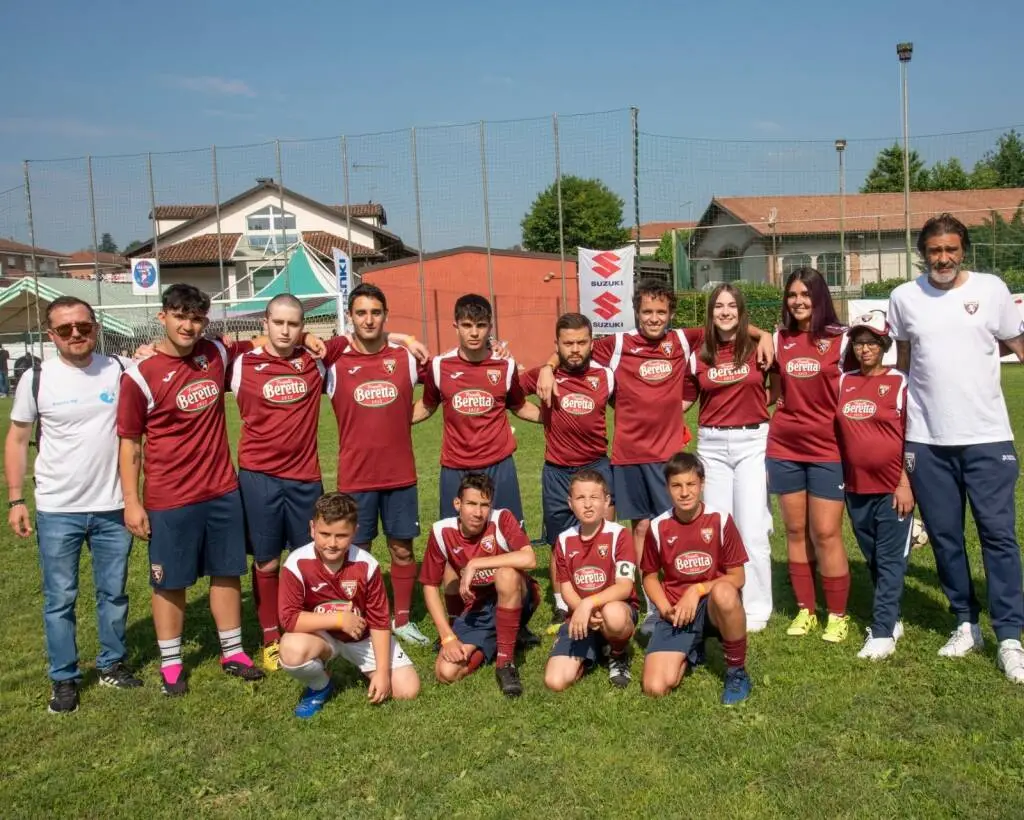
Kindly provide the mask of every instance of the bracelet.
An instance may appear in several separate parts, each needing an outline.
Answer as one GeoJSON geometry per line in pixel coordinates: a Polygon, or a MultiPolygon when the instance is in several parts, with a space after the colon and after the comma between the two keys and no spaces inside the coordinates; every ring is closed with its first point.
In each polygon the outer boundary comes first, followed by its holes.
{"type": "Polygon", "coordinates": [[[336,615],[337,627],[339,630],[343,628],[343,612],[339,611],[335,613],[336,615]]]}
{"type": "Polygon", "coordinates": [[[700,597],[704,597],[707,593],[707,587],[702,583],[698,583],[696,588],[700,597]]]}
{"type": "Polygon", "coordinates": [[[440,640],[442,645],[446,645],[451,642],[457,640],[457,636],[455,634],[451,634],[440,640]]]}
{"type": "Polygon", "coordinates": [[[8,509],[12,509],[17,506],[22,505],[26,505],[26,502],[24,498],[20,498],[16,499],[8,501],[8,509]]]}

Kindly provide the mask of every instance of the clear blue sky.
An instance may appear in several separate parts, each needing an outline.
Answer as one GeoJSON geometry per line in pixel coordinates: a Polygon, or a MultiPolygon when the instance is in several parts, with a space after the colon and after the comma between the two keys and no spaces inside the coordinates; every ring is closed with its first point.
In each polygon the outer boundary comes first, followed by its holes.
{"type": "MultiPolygon", "coordinates": [[[[1024,122],[1024,84],[1019,83],[1020,3],[997,0],[980,9],[946,2],[633,2],[417,2],[181,3],[62,2],[1,4],[0,17],[5,44],[0,80],[0,191],[21,183],[21,160],[171,150],[467,123],[639,107],[642,132],[714,140],[825,140],[899,135],[897,40],[912,40],[916,48],[910,72],[911,136],[1002,127],[1024,122]]],[[[834,176],[831,145],[680,142],[645,138],[643,145],[642,219],[681,219],[702,208],[711,194],[819,192],[831,189],[834,176]]],[[[479,143],[475,129],[426,130],[419,148],[424,197],[431,209],[424,245],[437,248],[458,240],[480,241],[479,143]]],[[[523,208],[550,177],[550,122],[488,127],[488,145],[495,244],[512,242],[523,208]]],[[[411,229],[408,134],[354,143],[353,198],[382,200],[405,237],[411,229]]],[[[568,169],[603,176],[630,201],[628,115],[622,112],[602,118],[566,121],[562,157],[568,169]]],[[[98,210],[122,245],[144,228],[148,200],[143,159],[97,161],[98,210]]],[[[39,164],[42,240],[64,247],[83,243],[84,200],[77,184],[80,164],[39,164]]],[[[319,198],[341,202],[337,141],[285,147],[285,183],[319,198]]],[[[208,154],[155,158],[159,201],[211,201],[208,154]]],[[[226,197],[248,186],[257,174],[274,175],[272,147],[224,153],[221,184],[226,197]]],[[[923,141],[919,147],[928,160],[958,154],[972,161],[994,140],[993,133],[923,141]]],[[[21,199],[0,195],[0,234],[21,234],[21,199]]],[[[848,154],[853,188],[884,140],[848,154]]]]}

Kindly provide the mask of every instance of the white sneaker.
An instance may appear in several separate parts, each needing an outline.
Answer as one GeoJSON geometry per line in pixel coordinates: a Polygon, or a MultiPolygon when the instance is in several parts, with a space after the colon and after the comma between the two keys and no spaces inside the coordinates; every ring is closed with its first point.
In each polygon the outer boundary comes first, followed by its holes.
{"type": "Polygon", "coordinates": [[[763,631],[767,626],[767,620],[747,620],[747,633],[757,633],[763,631]]]}
{"type": "Polygon", "coordinates": [[[867,639],[863,647],[858,653],[857,657],[862,659],[875,660],[880,660],[889,657],[894,654],[896,647],[896,642],[895,638],[872,638],[869,631],[867,639]]]}
{"type": "Polygon", "coordinates": [[[997,662],[998,667],[1004,672],[1008,680],[1014,683],[1024,684],[1024,648],[1019,640],[1008,639],[1000,642],[998,651],[997,662]]]}
{"type": "Polygon", "coordinates": [[[892,637],[894,641],[899,641],[903,637],[904,633],[904,626],[902,621],[898,620],[894,626],[892,637]]]}
{"type": "Polygon", "coordinates": [[[643,635],[649,637],[653,634],[655,624],[659,617],[657,613],[653,609],[648,611],[645,617],[638,627],[638,632],[643,635]]]}
{"type": "Polygon", "coordinates": [[[947,642],[938,652],[939,657],[950,657],[957,658],[964,657],[972,651],[983,647],[983,640],[979,625],[964,622],[953,632],[947,642]]]}
{"type": "Polygon", "coordinates": [[[427,646],[432,642],[420,631],[414,622],[409,621],[404,625],[397,627],[392,619],[392,632],[399,638],[405,641],[422,646],[427,646]]]}

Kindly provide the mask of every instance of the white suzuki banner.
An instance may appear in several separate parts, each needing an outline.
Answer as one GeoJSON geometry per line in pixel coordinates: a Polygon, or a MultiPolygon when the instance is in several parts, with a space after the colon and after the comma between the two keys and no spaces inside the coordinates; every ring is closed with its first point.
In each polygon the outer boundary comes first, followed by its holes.
{"type": "Polygon", "coordinates": [[[631,245],[612,251],[601,251],[578,248],[578,281],[581,312],[591,320],[595,335],[602,335],[622,331],[635,331],[635,317],[632,303],[633,297],[635,247],[631,245]]]}

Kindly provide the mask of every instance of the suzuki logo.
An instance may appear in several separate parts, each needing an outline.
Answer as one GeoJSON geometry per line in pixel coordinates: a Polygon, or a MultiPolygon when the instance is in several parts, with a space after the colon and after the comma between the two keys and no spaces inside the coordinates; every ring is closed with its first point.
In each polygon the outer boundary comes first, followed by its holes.
{"type": "Polygon", "coordinates": [[[607,279],[620,272],[619,258],[617,254],[610,252],[602,252],[594,256],[593,260],[594,264],[593,271],[604,279],[607,279]]]}
{"type": "Polygon", "coordinates": [[[611,293],[606,291],[596,298],[594,301],[595,308],[594,313],[606,320],[610,320],[622,311],[618,306],[622,300],[611,293]]]}

